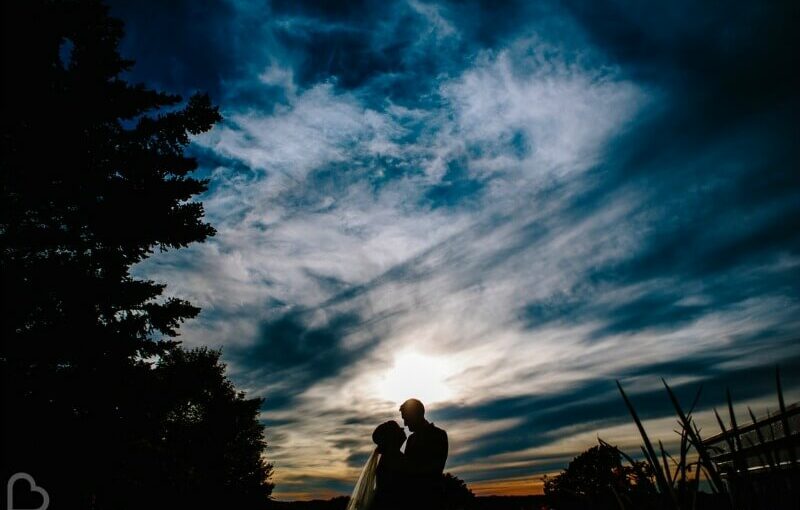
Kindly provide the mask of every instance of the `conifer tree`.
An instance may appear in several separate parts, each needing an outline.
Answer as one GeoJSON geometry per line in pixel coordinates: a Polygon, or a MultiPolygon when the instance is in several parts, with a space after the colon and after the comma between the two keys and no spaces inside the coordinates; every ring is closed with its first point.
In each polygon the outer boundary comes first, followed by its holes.
{"type": "Polygon", "coordinates": [[[270,466],[263,461],[263,428],[257,421],[260,399],[247,400],[225,379],[218,354],[184,352],[173,339],[181,322],[197,315],[199,309],[184,300],[163,296],[165,285],[131,276],[131,267],[156,251],[181,248],[214,235],[214,229],[204,221],[202,204],[193,199],[207,189],[207,181],[191,176],[198,163],[184,152],[192,136],[209,130],[222,117],[207,95],[198,94],[186,99],[125,81],[125,73],[134,63],[119,56],[123,24],[109,16],[107,7],[97,0],[28,0],[3,3],[3,74],[0,171],[0,268],[3,284],[2,351],[0,355],[4,397],[3,474],[25,471],[48,489],[60,508],[125,508],[137,499],[131,494],[151,495],[150,508],[190,493],[204,494],[207,502],[249,476],[249,489],[238,488],[263,503],[270,491],[270,466]],[[227,418],[212,410],[196,415],[198,395],[216,394],[215,407],[228,406],[227,418]],[[192,448],[226,451],[216,464],[188,460],[192,448]],[[180,478],[164,478],[171,468],[190,465],[191,469],[180,478]],[[182,379],[176,374],[192,377],[203,366],[208,380],[182,379]],[[188,430],[209,432],[206,438],[188,430]],[[191,418],[198,423],[179,428],[191,418]],[[214,425],[227,428],[211,434],[214,425]]]}

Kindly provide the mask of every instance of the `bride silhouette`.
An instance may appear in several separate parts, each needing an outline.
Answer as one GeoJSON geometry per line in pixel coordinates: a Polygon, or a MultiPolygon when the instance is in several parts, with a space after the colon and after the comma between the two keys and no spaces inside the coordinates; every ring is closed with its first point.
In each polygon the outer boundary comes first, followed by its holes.
{"type": "Polygon", "coordinates": [[[407,491],[408,474],[404,456],[400,449],[406,439],[406,434],[396,421],[390,420],[379,425],[374,431],[372,435],[373,442],[377,445],[364,467],[351,497],[347,510],[393,510],[405,508],[405,495],[407,491]]]}

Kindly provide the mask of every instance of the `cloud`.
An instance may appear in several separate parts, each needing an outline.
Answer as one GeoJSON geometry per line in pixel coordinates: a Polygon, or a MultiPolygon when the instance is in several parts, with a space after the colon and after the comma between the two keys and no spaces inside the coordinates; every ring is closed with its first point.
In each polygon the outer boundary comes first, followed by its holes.
{"type": "MultiPolygon", "coordinates": [[[[460,4],[417,2],[342,4],[291,2],[262,7],[242,2],[226,4],[222,23],[245,23],[250,44],[237,43],[232,63],[219,87],[225,121],[192,145],[212,186],[202,201],[218,235],[205,244],[151,258],[137,268],[138,274],[168,282],[170,291],[204,307],[200,316],[182,329],[185,343],[222,345],[235,383],[267,401],[264,409],[280,495],[346,493],[370,444],[372,426],[397,416],[397,404],[377,386],[399,353],[415,352],[439,365],[452,397],[430,406],[432,418],[451,432],[453,451],[449,465],[471,481],[505,479],[516,492],[521,478],[558,469],[600,430],[613,443],[635,441],[612,380],[622,377],[645,417],[659,424],[669,413],[657,377],[667,377],[686,400],[698,381],[706,384],[703,413],[731,386],[741,398],[757,404],[770,394],[773,364],[797,365],[800,260],[798,156],[789,125],[798,106],[775,59],[760,59],[776,40],[751,41],[744,17],[726,21],[731,39],[708,29],[721,15],[704,9],[687,24],[674,21],[677,10],[628,7],[624,17],[615,3],[575,2],[557,5],[518,3],[503,11],[475,2],[460,4]],[[766,83],[759,87],[745,71],[757,70],[766,83]],[[271,13],[252,25],[253,12],[271,13]]],[[[771,7],[754,12],[757,34],[782,27],[771,7]]],[[[800,383],[789,376],[786,386],[794,393],[800,383]]]]}

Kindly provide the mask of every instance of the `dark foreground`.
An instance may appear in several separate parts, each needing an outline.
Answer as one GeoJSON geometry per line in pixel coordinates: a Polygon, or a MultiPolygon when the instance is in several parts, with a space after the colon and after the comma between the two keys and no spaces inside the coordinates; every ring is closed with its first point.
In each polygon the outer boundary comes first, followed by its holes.
{"type": "MultiPolygon", "coordinates": [[[[474,503],[470,506],[470,510],[538,510],[541,508],[546,508],[544,496],[489,496],[475,498],[474,503]]],[[[345,510],[347,505],[348,497],[339,497],[328,500],[317,500],[307,501],[285,502],[273,501],[270,508],[292,510],[345,510]]]]}

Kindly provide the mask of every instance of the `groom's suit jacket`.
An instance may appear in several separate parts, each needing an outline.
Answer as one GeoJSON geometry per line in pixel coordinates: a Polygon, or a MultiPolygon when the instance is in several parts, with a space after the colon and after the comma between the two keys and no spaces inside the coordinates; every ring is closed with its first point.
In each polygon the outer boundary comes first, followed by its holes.
{"type": "Polygon", "coordinates": [[[442,476],[448,453],[448,440],[447,433],[432,423],[428,424],[411,434],[406,443],[405,452],[405,458],[410,474],[410,491],[414,499],[428,504],[427,508],[434,508],[443,495],[442,476]]]}

